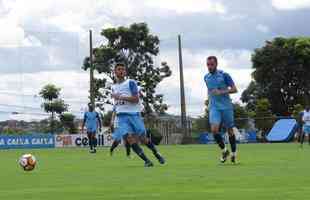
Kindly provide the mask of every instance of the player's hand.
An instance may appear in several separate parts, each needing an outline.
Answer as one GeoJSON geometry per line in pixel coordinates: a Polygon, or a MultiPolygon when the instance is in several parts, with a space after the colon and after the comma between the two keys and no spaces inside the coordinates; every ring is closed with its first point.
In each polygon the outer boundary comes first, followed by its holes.
{"type": "Polygon", "coordinates": [[[102,132],[102,128],[100,126],[99,128],[99,132],[101,133],[102,132]]]}
{"type": "Polygon", "coordinates": [[[116,100],[120,100],[121,96],[118,92],[117,94],[113,94],[110,96],[116,100]]]}
{"type": "Polygon", "coordinates": [[[213,91],[212,89],[212,94],[216,95],[220,95],[227,94],[227,90],[221,89],[214,89],[213,91]]]}
{"type": "Polygon", "coordinates": [[[214,89],[210,92],[214,95],[221,95],[222,93],[221,94],[221,90],[217,89],[214,89]]]}

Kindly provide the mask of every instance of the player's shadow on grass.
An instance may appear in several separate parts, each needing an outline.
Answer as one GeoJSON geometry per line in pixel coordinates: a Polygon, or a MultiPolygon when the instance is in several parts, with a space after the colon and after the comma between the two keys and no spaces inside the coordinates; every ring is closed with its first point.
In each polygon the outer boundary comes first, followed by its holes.
{"type": "Polygon", "coordinates": [[[239,162],[237,163],[233,164],[235,163],[221,163],[217,165],[223,167],[229,166],[233,167],[242,166],[245,164],[243,163],[239,162]]]}

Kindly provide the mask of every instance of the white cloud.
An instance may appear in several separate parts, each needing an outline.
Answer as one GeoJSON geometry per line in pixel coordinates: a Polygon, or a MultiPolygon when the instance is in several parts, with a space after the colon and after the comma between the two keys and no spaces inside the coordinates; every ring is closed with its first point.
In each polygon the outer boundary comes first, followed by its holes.
{"type": "Polygon", "coordinates": [[[280,10],[292,10],[301,9],[310,8],[310,0],[272,0],[272,6],[277,9],[280,10]]]}
{"type": "Polygon", "coordinates": [[[0,109],[12,112],[16,111],[28,113],[34,112],[33,110],[37,112],[44,113],[40,107],[42,100],[38,95],[41,88],[45,85],[49,83],[55,84],[58,87],[62,88],[61,94],[64,99],[70,106],[70,110],[76,114],[79,114],[80,110],[87,104],[88,100],[89,80],[89,76],[87,72],[82,72],[70,71],[59,71],[49,72],[51,71],[33,73],[13,74],[0,75],[0,104],[2,107],[0,109]],[[3,105],[8,105],[7,107],[3,106],[3,105]],[[33,109],[26,109],[29,107],[33,109]]]}
{"type": "Polygon", "coordinates": [[[268,33],[270,31],[268,26],[262,24],[258,24],[256,27],[257,30],[263,33],[268,33]]]}
{"type": "Polygon", "coordinates": [[[154,7],[154,9],[161,9],[175,12],[180,14],[187,13],[196,13],[205,12],[214,13],[225,14],[227,11],[225,7],[222,3],[213,1],[214,0],[195,0],[194,2],[190,0],[168,0],[170,1],[163,0],[149,0],[145,2],[147,6],[154,7]]]}
{"type": "Polygon", "coordinates": [[[14,19],[11,19],[7,17],[5,17],[0,19],[0,26],[2,31],[0,33],[0,46],[11,47],[21,46],[24,39],[25,34],[23,28],[18,25],[14,19]]]}

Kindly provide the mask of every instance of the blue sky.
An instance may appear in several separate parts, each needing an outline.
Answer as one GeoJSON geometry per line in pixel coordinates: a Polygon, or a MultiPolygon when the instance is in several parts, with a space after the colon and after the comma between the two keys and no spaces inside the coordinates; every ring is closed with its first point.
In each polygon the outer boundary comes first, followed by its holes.
{"type": "Polygon", "coordinates": [[[170,105],[169,113],[179,114],[179,103],[177,41],[177,35],[181,33],[183,40],[183,52],[187,109],[190,116],[202,115],[207,94],[203,81],[203,77],[206,72],[205,59],[208,55],[215,55],[219,57],[220,68],[230,73],[235,81],[240,92],[232,97],[234,101],[238,101],[242,91],[251,80],[251,55],[254,49],[263,46],[265,40],[269,40],[277,36],[306,36],[310,33],[305,20],[310,18],[310,0],[254,0],[250,1],[242,0],[229,1],[225,0],[171,0],[167,1],[159,0],[65,0],[0,0],[0,24],[1,28],[0,37],[0,120],[7,119],[35,119],[43,117],[34,113],[41,113],[40,105],[42,101],[37,95],[41,87],[47,83],[53,83],[63,88],[63,96],[70,105],[71,111],[78,115],[84,110],[88,94],[88,74],[81,70],[82,61],[88,52],[88,30],[93,28],[95,46],[105,42],[99,33],[102,28],[126,25],[136,22],[147,22],[152,32],[161,38],[160,55],[156,58],[156,62],[167,61],[173,71],[173,75],[160,84],[156,91],[164,94],[166,102],[170,105]],[[24,112],[24,115],[11,115],[12,111],[24,112]]]}

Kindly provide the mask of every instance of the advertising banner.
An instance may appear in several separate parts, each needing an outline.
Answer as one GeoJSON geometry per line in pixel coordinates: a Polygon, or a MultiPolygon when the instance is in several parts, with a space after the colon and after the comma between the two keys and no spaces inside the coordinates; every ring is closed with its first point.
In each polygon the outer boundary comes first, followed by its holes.
{"type": "Polygon", "coordinates": [[[49,134],[45,134],[25,135],[1,135],[0,133],[0,149],[5,149],[24,148],[54,148],[55,144],[54,135],[49,134]]]}
{"type": "MultiPolygon", "coordinates": [[[[59,148],[60,147],[88,147],[89,143],[89,141],[87,135],[88,134],[77,134],[71,135],[68,134],[64,135],[55,135],[55,147],[59,148]]],[[[106,133],[104,134],[100,134],[96,135],[97,139],[97,144],[99,147],[102,146],[111,146],[113,141],[112,136],[111,134],[106,133]]]]}

